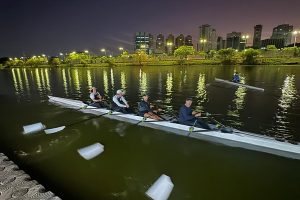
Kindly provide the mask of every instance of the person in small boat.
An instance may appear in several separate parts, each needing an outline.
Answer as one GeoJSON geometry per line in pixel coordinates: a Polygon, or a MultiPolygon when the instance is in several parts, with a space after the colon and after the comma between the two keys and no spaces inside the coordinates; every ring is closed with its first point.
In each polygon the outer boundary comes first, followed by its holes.
{"type": "Polygon", "coordinates": [[[153,110],[154,107],[152,106],[148,100],[149,98],[149,97],[146,93],[142,95],[142,99],[140,103],[139,101],[138,107],[139,115],[142,117],[149,118],[157,120],[163,120],[162,118],[157,115],[157,112],[161,111],[161,109],[153,110]]]}
{"type": "Polygon", "coordinates": [[[132,113],[132,112],[129,107],[129,105],[124,97],[125,92],[121,90],[117,90],[116,94],[114,97],[113,95],[112,110],[117,112],[121,112],[125,114],[132,113]]]}
{"type": "Polygon", "coordinates": [[[211,130],[211,128],[209,125],[200,118],[201,117],[201,113],[198,113],[194,111],[193,112],[191,108],[192,102],[192,98],[188,97],[189,98],[186,98],[185,104],[180,108],[178,120],[180,124],[181,124],[198,127],[211,130]]]}
{"type": "Polygon", "coordinates": [[[101,94],[98,92],[96,87],[92,87],[90,90],[90,98],[92,101],[93,102],[88,105],[96,107],[100,108],[104,108],[107,107],[104,101],[103,95],[99,95],[101,94]]]}
{"type": "Polygon", "coordinates": [[[239,72],[235,72],[232,79],[232,82],[236,83],[240,83],[240,77],[238,73],[239,72]]]}

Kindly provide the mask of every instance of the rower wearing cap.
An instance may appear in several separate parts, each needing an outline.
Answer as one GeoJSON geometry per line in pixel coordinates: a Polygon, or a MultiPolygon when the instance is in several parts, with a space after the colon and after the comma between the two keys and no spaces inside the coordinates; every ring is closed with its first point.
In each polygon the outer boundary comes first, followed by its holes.
{"type": "Polygon", "coordinates": [[[187,125],[199,127],[206,129],[211,129],[209,125],[200,119],[199,117],[201,117],[201,113],[198,113],[194,111],[193,112],[191,108],[192,102],[192,98],[188,97],[189,98],[186,98],[185,104],[180,108],[178,121],[182,124],[187,125]]]}
{"type": "Polygon", "coordinates": [[[151,106],[148,100],[149,98],[148,94],[144,93],[142,96],[143,99],[139,103],[138,108],[140,117],[141,116],[147,118],[149,118],[157,120],[164,120],[156,114],[159,111],[161,111],[161,109],[156,110],[152,110],[153,108],[152,104],[151,106]]]}
{"type": "Polygon", "coordinates": [[[104,99],[102,95],[101,96],[99,92],[98,92],[96,87],[92,87],[90,90],[90,98],[92,101],[93,102],[89,105],[92,106],[103,108],[106,107],[103,101],[104,99]]]}
{"type": "Polygon", "coordinates": [[[130,108],[129,110],[129,105],[124,97],[124,90],[123,92],[120,88],[120,90],[117,90],[116,94],[113,98],[112,106],[112,110],[119,112],[125,113],[128,114],[126,113],[131,113],[130,108]]]}

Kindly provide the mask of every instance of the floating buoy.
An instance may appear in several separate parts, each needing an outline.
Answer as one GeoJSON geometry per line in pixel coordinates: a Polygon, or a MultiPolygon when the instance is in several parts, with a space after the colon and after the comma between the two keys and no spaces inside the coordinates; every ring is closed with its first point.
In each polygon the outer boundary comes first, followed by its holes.
{"type": "Polygon", "coordinates": [[[157,181],[150,187],[146,193],[147,196],[154,200],[167,200],[174,186],[174,185],[171,180],[169,176],[162,174],[157,181]]]}
{"type": "Polygon", "coordinates": [[[78,152],[84,159],[89,160],[97,156],[103,152],[104,151],[104,147],[103,145],[99,143],[95,143],[95,144],[79,149],[78,148],[78,152]]]}
{"type": "Polygon", "coordinates": [[[23,126],[24,134],[29,134],[38,132],[44,130],[46,128],[45,125],[43,125],[40,121],[39,123],[31,124],[32,125],[27,125],[23,126]]]}

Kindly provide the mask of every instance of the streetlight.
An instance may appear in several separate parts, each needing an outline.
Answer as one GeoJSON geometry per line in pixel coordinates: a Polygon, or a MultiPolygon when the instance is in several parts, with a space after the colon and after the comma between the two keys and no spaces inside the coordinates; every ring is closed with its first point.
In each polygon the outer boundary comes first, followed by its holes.
{"type": "Polygon", "coordinates": [[[106,55],[106,49],[104,48],[103,47],[100,51],[104,53],[105,53],[105,57],[106,55]]]}
{"type": "Polygon", "coordinates": [[[244,51],[245,49],[247,44],[247,40],[249,37],[249,35],[243,35],[242,38],[244,41],[245,45],[244,46],[244,51]]]}
{"type": "Polygon", "coordinates": [[[294,48],[296,46],[297,38],[297,34],[300,34],[300,31],[294,31],[293,34],[295,38],[294,43],[294,48]]]}
{"type": "Polygon", "coordinates": [[[122,51],[125,49],[123,47],[119,47],[119,50],[122,51]]]}
{"type": "Polygon", "coordinates": [[[90,52],[87,50],[85,50],[84,53],[88,54],[90,52]]]}
{"type": "Polygon", "coordinates": [[[60,56],[63,56],[63,53],[59,53],[60,56]]]}
{"type": "Polygon", "coordinates": [[[204,48],[207,41],[206,39],[200,39],[200,43],[203,51],[204,51],[204,48]],[[203,45],[202,46],[202,44],[203,44],[203,45]]]}

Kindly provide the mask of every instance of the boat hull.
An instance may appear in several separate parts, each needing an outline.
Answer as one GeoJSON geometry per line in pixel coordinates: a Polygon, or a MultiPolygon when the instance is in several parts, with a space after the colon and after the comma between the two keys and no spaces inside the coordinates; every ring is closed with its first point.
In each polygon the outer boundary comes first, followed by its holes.
{"type": "Polygon", "coordinates": [[[250,89],[257,90],[263,92],[264,92],[264,89],[262,88],[257,87],[243,84],[239,83],[236,83],[229,81],[217,78],[215,78],[215,81],[218,82],[224,83],[232,85],[239,87],[240,86],[250,89]]]}
{"type": "MultiPolygon", "coordinates": [[[[199,128],[194,128],[193,132],[189,132],[190,126],[180,124],[167,121],[163,121],[159,122],[151,119],[147,119],[147,121],[154,121],[152,122],[142,122],[137,125],[142,126],[160,130],[179,135],[221,144],[234,147],[238,147],[251,150],[272,154],[284,157],[296,159],[300,159],[300,145],[291,144],[287,142],[281,142],[274,139],[274,138],[253,133],[243,132],[236,130],[232,133],[223,133],[218,130],[207,130],[199,128]]],[[[104,117],[108,118],[122,121],[130,123],[135,124],[143,120],[142,117],[130,114],[123,114],[118,112],[114,112],[111,114],[109,114],[110,111],[106,109],[101,109],[90,106],[87,105],[87,109],[80,109],[80,111],[97,115],[101,115],[107,113],[104,117]]],[[[78,109],[81,107],[86,106],[83,102],[76,100],[67,99],[58,97],[49,96],[50,102],[74,109],[78,109]]]]}

